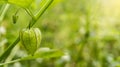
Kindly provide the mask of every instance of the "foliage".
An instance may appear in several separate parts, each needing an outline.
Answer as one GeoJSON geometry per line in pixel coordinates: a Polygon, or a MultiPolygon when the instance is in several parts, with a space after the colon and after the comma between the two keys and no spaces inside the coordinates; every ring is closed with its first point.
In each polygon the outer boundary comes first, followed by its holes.
{"type": "Polygon", "coordinates": [[[120,34],[119,29],[120,31],[119,24],[120,26],[119,19],[119,14],[120,16],[119,7],[119,0],[77,0],[79,1],[73,0],[54,0],[52,4],[51,5],[40,19],[37,19],[36,23],[32,23],[32,22],[42,15],[38,14],[40,9],[41,9],[46,2],[47,1],[43,0],[43,2],[40,1],[42,0],[11,0],[5,1],[7,0],[1,0],[0,2],[1,6],[0,7],[1,11],[0,12],[0,16],[4,17],[2,21],[0,21],[0,52],[1,56],[2,54],[6,49],[10,45],[11,45],[18,36],[19,35],[19,31],[24,28],[29,26],[28,24],[30,23],[30,26],[34,25],[33,27],[38,27],[41,31],[42,35],[42,39],[41,43],[40,48],[37,53],[33,56],[28,56],[27,53],[20,42],[12,50],[12,51],[9,56],[5,61],[4,63],[0,63],[1,65],[3,64],[6,66],[11,67],[119,67],[120,65],[120,56],[119,54],[120,50],[119,43],[120,45],[119,39],[120,41],[120,34]],[[18,18],[15,24],[13,23],[12,16],[17,12],[16,16],[18,16],[18,18]],[[7,9],[5,13],[3,13],[3,8],[6,8],[5,2],[10,4],[8,9],[7,9]],[[2,30],[5,29],[1,33],[1,28],[2,30]],[[29,21],[34,20],[31,22],[29,21]]]}

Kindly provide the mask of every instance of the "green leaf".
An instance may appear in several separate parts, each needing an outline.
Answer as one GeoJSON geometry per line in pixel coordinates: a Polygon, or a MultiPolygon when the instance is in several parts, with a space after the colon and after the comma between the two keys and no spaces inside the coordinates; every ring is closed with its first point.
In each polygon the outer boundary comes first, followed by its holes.
{"type": "Polygon", "coordinates": [[[39,58],[47,59],[54,58],[61,57],[64,53],[59,50],[51,50],[45,51],[41,50],[37,52],[37,54],[36,52],[34,56],[30,55],[21,59],[22,60],[29,60],[39,58]]]}
{"type": "Polygon", "coordinates": [[[33,0],[8,0],[8,3],[20,6],[24,8],[28,7],[29,5],[30,7],[30,3],[31,4],[33,0]]]}
{"type": "Polygon", "coordinates": [[[30,55],[26,57],[20,58],[22,59],[18,59],[8,62],[4,63],[0,63],[0,66],[13,63],[21,61],[31,60],[34,59],[41,58],[45,59],[56,58],[60,57],[64,55],[64,53],[60,50],[50,49],[52,50],[43,51],[45,50],[40,50],[37,52],[36,52],[34,56],[30,55]]]}

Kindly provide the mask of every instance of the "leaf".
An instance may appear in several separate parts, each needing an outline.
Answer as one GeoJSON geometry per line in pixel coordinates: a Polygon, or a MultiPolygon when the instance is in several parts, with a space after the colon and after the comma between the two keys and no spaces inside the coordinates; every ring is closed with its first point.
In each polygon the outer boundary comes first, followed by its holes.
{"type": "Polygon", "coordinates": [[[32,2],[34,0],[8,0],[8,3],[20,6],[24,8],[28,7],[32,2]]]}
{"type": "Polygon", "coordinates": [[[21,59],[22,60],[29,60],[39,58],[47,59],[54,58],[61,57],[64,53],[59,50],[54,50],[44,51],[40,50],[42,51],[37,52],[34,56],[30,55],[21,59]]]}
{"type": "Polygon", "coordinates": [[[41,50],[37,52],[34,56],[30,55],[26,57],[24,57],[20,59],[18,59],[4,63],[0,63],[0,66],[13,63],[21,61],[30,60],[39,58],[48,59],[53,58],[57,58],[63,56],[64,54],[62,51],[53,49],[51,50],[45,51],[41,50]]]}

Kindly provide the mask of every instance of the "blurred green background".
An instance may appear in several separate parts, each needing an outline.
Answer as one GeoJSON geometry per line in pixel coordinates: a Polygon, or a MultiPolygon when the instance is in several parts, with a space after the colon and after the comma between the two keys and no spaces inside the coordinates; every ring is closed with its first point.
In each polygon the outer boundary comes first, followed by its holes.
{"type": "MultiPolygon", "coordinates": [[[[18,63],[11,64],[7,67],[120,67],[120,19],[119,21],[120,15],[120,1],[118,0],[55,0],[52,4],[42,16],[34,26],[34,27],[38,27],[41,30],[42,34],[42,42],[40,48],[44,48],[45,50],[50,49],[58,49],[65,53],[62,57],[58,58],[52,58],[43,60],[42,58],[34,60],[28,61],[16,62],[18,63]]],[[[5,17],[1,23],[0,21],[0,55],[4,50],[4,49],[14,41],[19,35],[19,30],[20,30],[26,27],[30,18],[28,14],[21,8],[18,14],[19,17],[17,22],[15,25],[12,21],[12,16],[19,7],[15,5],[10,5],[10,6],[5,15],[5,17]]],[[[17,50],[15,53],[13,60],[26,54],[24,49],[20,42],[18,46],[15,50],[17,50]]],[[[37,11],[40,5],[36,2],[37,3],[34,2],[30,7],[33,12],[37,11]]],[[[36,0],[39,1],[41,0],[36,0]]],[[[1,8],[2,4],[0,7],[1,8]]]]}

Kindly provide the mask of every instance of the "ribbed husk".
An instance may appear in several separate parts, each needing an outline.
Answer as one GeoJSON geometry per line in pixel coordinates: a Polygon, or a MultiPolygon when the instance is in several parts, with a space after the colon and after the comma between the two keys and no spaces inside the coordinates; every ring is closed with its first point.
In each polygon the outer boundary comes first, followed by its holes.
{"type": "Polygon", "coordinates": [[[20,40],[22,44],[25,48],[27,50],[28,54],[30,54],[34,55],[35,51],[39,48],[41,41],[41,31],[37,28],[32,28],[30,29],[24,29],[20,31],[20,40]]]}

